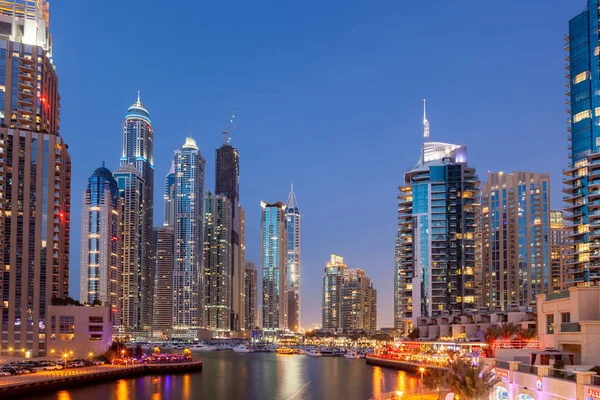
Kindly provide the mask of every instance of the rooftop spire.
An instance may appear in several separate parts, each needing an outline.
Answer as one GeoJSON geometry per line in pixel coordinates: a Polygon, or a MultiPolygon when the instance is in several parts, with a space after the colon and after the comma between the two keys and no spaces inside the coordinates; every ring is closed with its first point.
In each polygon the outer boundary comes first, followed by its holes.
{"type": "Polygon", "coordinates": [[[137,103],[141,103],[140,98],[140,90],[138,90],[137,103]]]}
{"type": "Polygon", "coordinates": [[[430,131],[429,123],[426,116],[426,99],[423,100],[424,104],[423,122],[424,128],[424,139],[425,141],[429,141],[430,131]]]}
{"type": "Polygon", "coordinates": [[[294,185],[292,180],[291,185],[291,190],[289,194],[286,206],[286,208],[293,208],[298,209],[297,201],[295,196],[294,189],[294,185]]]}

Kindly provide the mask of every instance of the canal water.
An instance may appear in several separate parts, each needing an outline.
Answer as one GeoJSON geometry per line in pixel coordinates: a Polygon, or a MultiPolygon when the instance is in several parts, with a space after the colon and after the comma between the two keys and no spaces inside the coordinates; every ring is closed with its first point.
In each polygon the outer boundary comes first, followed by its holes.
{"type": "Polygon", "coordinates": [[[404,372],[366,365],[365,360],[356,360],[339,357],[309,357],[301,355],[281,355],[274,353],[237,353],[225,351],[199,353],[204,361],[203,372],[174,375],[152,376],[124,379],[38,395],[28,395],[26,399],[37,400],[224,400],[240,399],[263,400],[294,400],[351,399],[364,400],[390,391],[416,389],[419,385],[418,379],[404,372]]]}

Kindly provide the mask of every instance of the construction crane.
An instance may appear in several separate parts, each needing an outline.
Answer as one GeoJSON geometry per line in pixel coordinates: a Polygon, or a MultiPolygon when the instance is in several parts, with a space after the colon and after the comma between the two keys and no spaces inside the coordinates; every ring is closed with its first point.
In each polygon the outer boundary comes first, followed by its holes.
{"type": "Polygon", "coordinates": [[[229,122],[227,126],[223,126],[222,128],[223,140],[223,144],[228,144],[230,140],[232,135],[236,132],[237,125],[235,123],[236,111],[234,110],[229,122]]]}

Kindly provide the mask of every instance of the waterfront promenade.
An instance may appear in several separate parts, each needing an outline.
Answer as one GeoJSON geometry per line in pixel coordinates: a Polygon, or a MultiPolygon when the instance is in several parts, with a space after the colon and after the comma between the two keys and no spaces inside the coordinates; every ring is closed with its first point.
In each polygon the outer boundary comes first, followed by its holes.
{"type": "Polygon", "coordinates": [[[31,374],[6,377],[0,377],[0,397],[44,390],[61,389],[86,383],[94,383],[107,380],[114,380],[129,377],[152,374],[168,374],[184,372],[201,371],[203,364],[202,360],[177,363],[143,364],[130,366],[114,365],[105,365],[53,371],[42,371],[31,374]]]}

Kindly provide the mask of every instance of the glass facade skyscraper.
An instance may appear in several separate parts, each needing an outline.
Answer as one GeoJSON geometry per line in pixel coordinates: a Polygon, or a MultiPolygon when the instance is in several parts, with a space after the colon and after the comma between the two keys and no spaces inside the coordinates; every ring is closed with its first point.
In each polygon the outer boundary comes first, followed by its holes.
{"type": "Polygon", "coordinates": [[[4,352],[9,348],[30,350],[32,356],[44,356],[53,339],[48,333],[47,307],[53,297],[63,298],[68,295],[69,283],[70,208],[71,160],[67,146],[59,134],[60,98],[58,94],[58,78],[52,60],[52,42],[49,30],[49,4],[44,0],[30,2],[2,0],[0,4],[0,253],[2,260],[0,271],[0,351],[4,352]]]}
{"type": "Polygon", "coordinates": [[[175,167],[175,200],[174,221],[175,243],[175,257],[173,277],[173,313],[174,329],[188,330],[190,336],[194,333],[190,331],[204,326],[203,315],[204,304],[203,271],[203,243],[204,197],[204,160],[201,156],[194,139],[188,137],[180,150],[176,150],[174,159],[175,167]]]}
{"type": "Polygon", "coordinates": [[[153,333],[160,332],[165,332],[173,327],[173,277],[174,255],[174,235],[173,228],[169,226],[155,227],[153,231],[153,237],[155,271],[154,280],[152,326],[153,333]]]}
{"type": "Polygon", "coordinates": [[[409,333],[417,317],[435,317],[455,313],[463,313],[474,310],[478,302],[476,256],[478,242],[476,228],[478,214],[479,182],[474,168],[467,165],[466,146],[435,142],[424,142],[419,163],[405,174],[398,199],[398,229],[396,237],[394,288],[394,311],[395,327],[409,333]]]}
{"type": "Polygon", "coordinates": [[[175,191],[175,165],[173,161],[169,172],[165,178],[164,206],[164,226],[174,226],[174,213],[175,191]]]}
{"type": "Polygon", "coordinates": [[[599,26],[598,0],[588,0],[586,9],[569,21],[569,33],[566,39],[565,49],[568,53],[566,69],[568,106],[570,115],[569,138],[570,142],[569,167],[563,172],[566,176],[564,192],[566,193],[564,219],[570,222],[570,232],[567,237],[572,247],[565,261],[565,287],[600,280],[600,115],[600,50],[598,30],[599,26]]]}
{"type": "Polygon", "coordinates": [[[248,260],[245,264],[245,316],[246,314],[245,327],[246,330],[254,330],[258,325],[259,302],[258,293],[258,269],[254,263],[248,260]]]}
{"type": "Polygon", "coordinates": [[[96,300],[101,301],[103,305],[110,306],[113,314],[113,322],[118,325],[121,317],[119,309],[121,271],[121,254],[120,249],[121,237],[120,200],[118,194],[118,185],[111,172],[103,166],[95,170],[88,180],[88,184],[83,194],[81,230],[80,259],[80,301],[91,304],[96,300]]]}
{"type": "Polygon", "coordinates": [[[288,310],[287,311],[287,318],[288,322],[287,329],[298,333],[300,326],[300,248],[301,216],[293,188],[293,183],[291,189],[286,206],[287,255],[287,269],[286,274],[287,280],[286,285],[288,310]]]}
{"type": "Polygon", "coordinates": [[[231,293],[232,289],[233,258],[231,257],[232,249],[231,239],[232,215],[232,204],[226,196],[213,195],[209,192],[205,200],[204,241],[204,305],[205,325],[207,329],[224,332],[231,330],[232,297],[231,293]]]}
{"type": "Polygon", "coordinates": [[[261,202],[262,211],[261,228],[261,258],[262,280],[262,328],[268,330],[285,330],[287,320],[286,271],[287,253],[287,239],[285,209],[285,204],[278,202],[271,204],[261,202]]]}
{"type": "Polygon", "coordinates": [[[526,307],[535,308],[536,295],[548,293],[550,283],[550,248],[549,244],[550,226],[550,174],[537,174],[529,172],[499,173],[488,172],[488,181],[482,184],[481,193],[481,222],[482,298],[481,305],[494,310],[510,311],[512,309],[526,307]]]}

